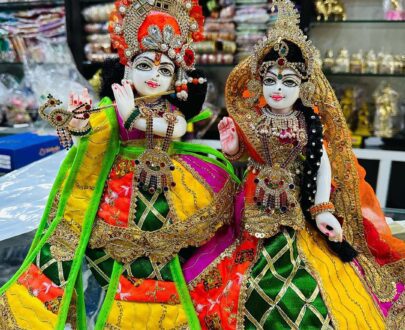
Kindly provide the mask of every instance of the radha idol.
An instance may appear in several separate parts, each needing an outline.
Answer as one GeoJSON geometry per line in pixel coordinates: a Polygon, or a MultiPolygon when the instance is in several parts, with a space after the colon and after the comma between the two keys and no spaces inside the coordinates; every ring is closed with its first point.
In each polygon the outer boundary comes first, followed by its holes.
{"type": "Polygon", "coordinates": [[[194,69],[194,53],[190,47],[192,41],[199,38],[203,20],[202,11],[197,1],[163,0],[122,0],[115,3],[116,8],[111,16],[109,28],[113,47],[118,50],[119,61],[109,61],[104,69],[103,95],[110,95],[114,100],[104,96],[97,108],[93,108],[86,91],[81,95],[71,94],[69,109],[65,110],[59,106],[60,102],[51,96],[40,111],[54,125],[66,146],[73,135],[74,144],[63,163],[50,194],[41,223],[25,261],[17,273],[0,289],[0,329],[64,329],[68,322],[72,328],[87,329],[81,266],[85,259],[94,276],[106,293],[94,329],[168,329],[199,328],[199,323],[180,267],[190,253],[187,248],[202,245],[214,236],[215,232],[232,219],[235,178],[230,164],[219,151],[203,146],[179,142],[186,131],[187,120],[196,121],[206,94],[206,79],[194,69]]]}
{"type": "MultiPolygon", "coordinates": [[[[364,180],[364,172],[358,165],[351,148],[350,134],[335,94],[322,72],[317,51],[299,28],[299,15],[291,1],[275,0],[272,5],[278,9],[278,18],[265,40],[258,43],[252,55],[239,64],[231,73],[226,86],[226,102],[229,115],[220,122],[219,127],[223,152],[233,161],[248,155],[248,169],[235,207],[236,226],[240,220],[240,232],[227,248],[213,244],[200,248],[199,253],[210,257],[210,261],[204,269],[194,266],[199,258],[190,258],[183,267],[202,329],[405,329],[403,285],[404,281],[405,243],[392,237],[374,194],[364,180]]],[[[229,235],[223,235],[217,241],[230,241],[229,235]]]]}

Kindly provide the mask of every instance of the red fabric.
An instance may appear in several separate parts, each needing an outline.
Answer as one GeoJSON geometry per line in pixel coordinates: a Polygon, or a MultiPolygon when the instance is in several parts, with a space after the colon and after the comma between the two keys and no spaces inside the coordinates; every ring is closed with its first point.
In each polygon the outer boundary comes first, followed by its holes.
{"type": "Polygon", "coordinates": [[[228,330],[235,329],[237,320],[234,316],[238,314],[238,303],[242,281],[245,273],[254,260],[257,250],[257,244],[258,240],[245,232],[242,236],[241,241],[237,246],[231,257],[226,257],[203,278],[205,279],[198,283],[190,292],[202,329],[219,329],[228,330]]]}
{"type": "Polygon", "coordinates": [[[141,25],[138,31],[138,36],[137,36],[139,44],[141,49],[144,50],[142,43],[142,39],[148,35],[148,30],[150,26],[155,25],[162,31],[163,31],[164,26],[169,25],[173,28],[176,35],[180,35],[181,34],[179,25],[174,17],[168,14],[160,12],[152,11],[145,19],[141,25]]]}
{"type": "Polygon", "coordinates": [[[364,218],[363,221],[366,239],[370,250],[376,259],[376,260],[380,265],[384,265],[389,260],[400,260],[401,256],[399,252],[393,250],[389,243],[384,238],[385,235],[383,234],[380,235],[371,222],[364,218]]]}
{"type": "Polygon", "coordinates": [[[147,279],[127,278],[121,275],[119,282],[119,286],[114,300],[132,301],[137,302],[156,303],[179,304],[180,302],[176,287],[174,282],[147,279]]]}
{"type": "MultiPolygon", "coordinates": [[[[33,264],[31,264],[28,270],[19,277],[18,282],[21,285],[25,286],[31,294],[37,298],[47,306],[47,308],[51,310],[51,305],[47,304],[49,302],[61,299],[64,293],[64,290],[51,281],[47,276],[43,274],[37,266],[33,264]]],[[[59,305],[59,303],[56,304],[59,305]]]]}
{"type": "Polygon", "coordinates": [[[116,162],[111,172],[102,196],[98,212],[98,217],[100,218],[110,225],[116,226],[127,227],[129,215],[130,201],[132,190],[132,184],[133,170],[124,175],[120,172],[125,168],[130,169],[135,167],[133,160],[126,160],[122,159],[116,162]]]}
{"type": "Polygon", "coordinates": [[[375,194],[372,188],[365,180],[365,170],[359,164],[356,158],[354,157],[358,172],[359,178],[359,192],[363,218],[363,222],[367,243],[377,262],[381,265],[395,262],[405,258],[405,242],[393,236],[392,236],[390,228],[386,222],[385,217],[375,194]]]}

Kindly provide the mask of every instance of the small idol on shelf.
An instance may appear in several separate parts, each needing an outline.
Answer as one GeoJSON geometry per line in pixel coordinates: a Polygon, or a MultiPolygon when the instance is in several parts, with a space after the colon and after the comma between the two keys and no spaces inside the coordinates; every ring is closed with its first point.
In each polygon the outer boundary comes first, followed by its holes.
{"type": "Polygon", "coordinates": [[[335,64],[334,53],[332,49],[329,49],[326,53],[324,58],[323,61],[323,70],[326,72],[331,72],[335,64]]]}
{"type": "Polygon", "coordinates": [[[378,73],[381,74],[393,74],[394,72],[394,59],[393,55],[388,53],[380,52],[378,55],[378,73]]]}
{"type": "Polygon", "coordinates": [[[317,14],[317,20],[320,21],[322,20],[327,21],[332,20],[332,19],[336,21],[343,20],[343,21],[347,19],[347,17],[345,9],[343,4],[342,1],[338,0],[316,0],[315,3],[315,7],[317,14]]]}
{"type": "Polygon", "coordinates": [[[391,20],[400,21],[405,20],[405,13],[403,5],[403,0],[383,0],[384,18],[387,20],[391,20]]]}
{"type": "Polygon", "coordinates": [[[378,64],[377,57],[374,51],[375,50],[371,50],[369,51],[368,51],[365,57],[364,73],[369,74],[377,74],[378,72],[378,64]]]}
{"type": "Polygon", "coordinates": [[[369,108],[367,102],[363,102],[360,107],[358,111],[357,118],[357,127],[353,134],[364,137],[368,137],[371,136],[372,132],[372,126],[370,122],[370,113],[369,108]]]}
{"type": "Polygon", "coordinates": [[[391,138],[402,129],[403,120],[403,116],[401,116],[400,111],[398,104],[399,94],[387,82],[381,82],[381,83],[376,90],[373,95],[375,103],[376,108],[374,118],[374,134],[380,137],[391,138]]]}
{"type": "Polygon", "coordinates": [[[350,73],[355,73],[360,74],[364,73],[364,66],[365,66],[363,54],[362,50],[361,50],[356,53],[354,53],[351,55],[350,64],[350,73]]]}
{"type": "Polygon", "coordinates": [[[350,130],[352,129],[354,115],[356,111],[356,105],[355,88],[351,87],[349,88],[344,89],[343,95],[340,101],[340,105],[342,109],[343,115],[350,130]]]}
{"type": "Polygon", "coordinates": [[[395,55],[394,58],[393,67],[394,65],[393,74],[395,74],[400,75],[404,73],[404,67],[405,61],[404,63],[405,57],[404,55],[395,55]]]}
{"type": "Polygon", "coordinates": [[[333,68],[332,67],[332,72],[337,73],[346,73],[350,72],[350,61],[349,52],[346,48],[342,48],[339,52],[335,60],[335,64],[333,68]]]}

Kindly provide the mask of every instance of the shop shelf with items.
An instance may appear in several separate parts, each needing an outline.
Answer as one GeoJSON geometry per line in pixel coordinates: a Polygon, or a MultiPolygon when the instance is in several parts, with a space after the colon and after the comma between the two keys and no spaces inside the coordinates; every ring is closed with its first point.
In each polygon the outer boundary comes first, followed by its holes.
{"type": "Polygon", "coordinates": [[[61,48],[66,47],[65,30],[65,16],[64,1],[16,1],[0,2],[1,17],[0,38],[0,117],[1,135],[18,133],[23,129],[32,130],[31,124],[38,119],[38,98],[35,94],[37,85],[45,85],[45,81],[50,81],[48,76],[38,73],[42,67],[43,72],[49,72],[53,66],[59,66],[66,63],[65,59],[69,53],[66,48],[61,51],[61,48]]]}
{"type": "MultiPolygon", "coordinates": [[[[352,103],[349,125],[353,133],[353,141],[356,146],[363,146],[368,143],[367,135],[375,135],[381,137],[380,146],[389,149],[394,147],[398,148],[405,143],[399,143],[401,136],[405,137],[404,125],[405,107],[405,91],[403,83],[405,76],[405,45],[403,37],[403,30],[405,26],[405,12],[396,1],[358,0],[348,1],[333,1],[343,9],[345,20],[336,20],[332,17],[326,20],[317,21],[320,12],[314,12],[308,31],[311,39],[323,56],[323,62],[324,70],[330,82],[333,86],[343,107],[347,110],[348,103],[352,103]],[[359,114],[369,123],[369,134],[358,135],[357,123],[362,121],[359,114]],[[383,122],[378,118],[384,113],[391,113],[390,118],[385,118],[383,122]],[[381,130],[381,124],[386,127],[391,128],[381,130]],[[353,99],[348,102],[351,94],[353,99]]],[[[326,1],[320,0],[315,3],[323,3],[326,1]]]]}
{"type": "Polygon", "coordinates": [[[0,3],[0,11],[2,12],[6,11],[25,10],[30,9],[47,7],[62,6],[64,5],[64,0],[44,0],[20,1],[22,0],[16,1],[7,1],[1,0],[0,3]]]}

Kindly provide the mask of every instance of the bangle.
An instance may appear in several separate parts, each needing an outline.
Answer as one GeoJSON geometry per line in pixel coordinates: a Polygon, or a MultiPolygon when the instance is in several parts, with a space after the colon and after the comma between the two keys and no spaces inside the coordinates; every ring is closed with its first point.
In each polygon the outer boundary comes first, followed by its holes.
{"type": "Polygon", "coordinates": [[[131,127],[133,123],[137,118],[140,114],[141,113],[139,107],[135,106],[134,110],[133,111],[126,121],[125,121],[124,125],[125,129],[129,130],[131,127]]]}
{"type": "Polygon", "coordinates": [[[88,123],[84,128],[80,129],[76,129],[69,126],[68,127],[67,129],[72,136],[84,136],[91,132],[91,125],[88,123]]]}
{"type": "Polygon", "coordinates": [[[237,153],[233,155],[229,155],[224,152],[224,155],[228,160],[235,161],[241,158],[245,150],[244,144],[240,142],[239,147],[239,149],[237,153]]]}
{"type": "Polygon", "coordinates": [[[333,203],[329,202],[325,202],[315,205],[313,205],[310,209],[309,207],[309,211],[313,219],[318,215],[325,212],[329,212],[333,213],[335,210],[333,203]]]}

